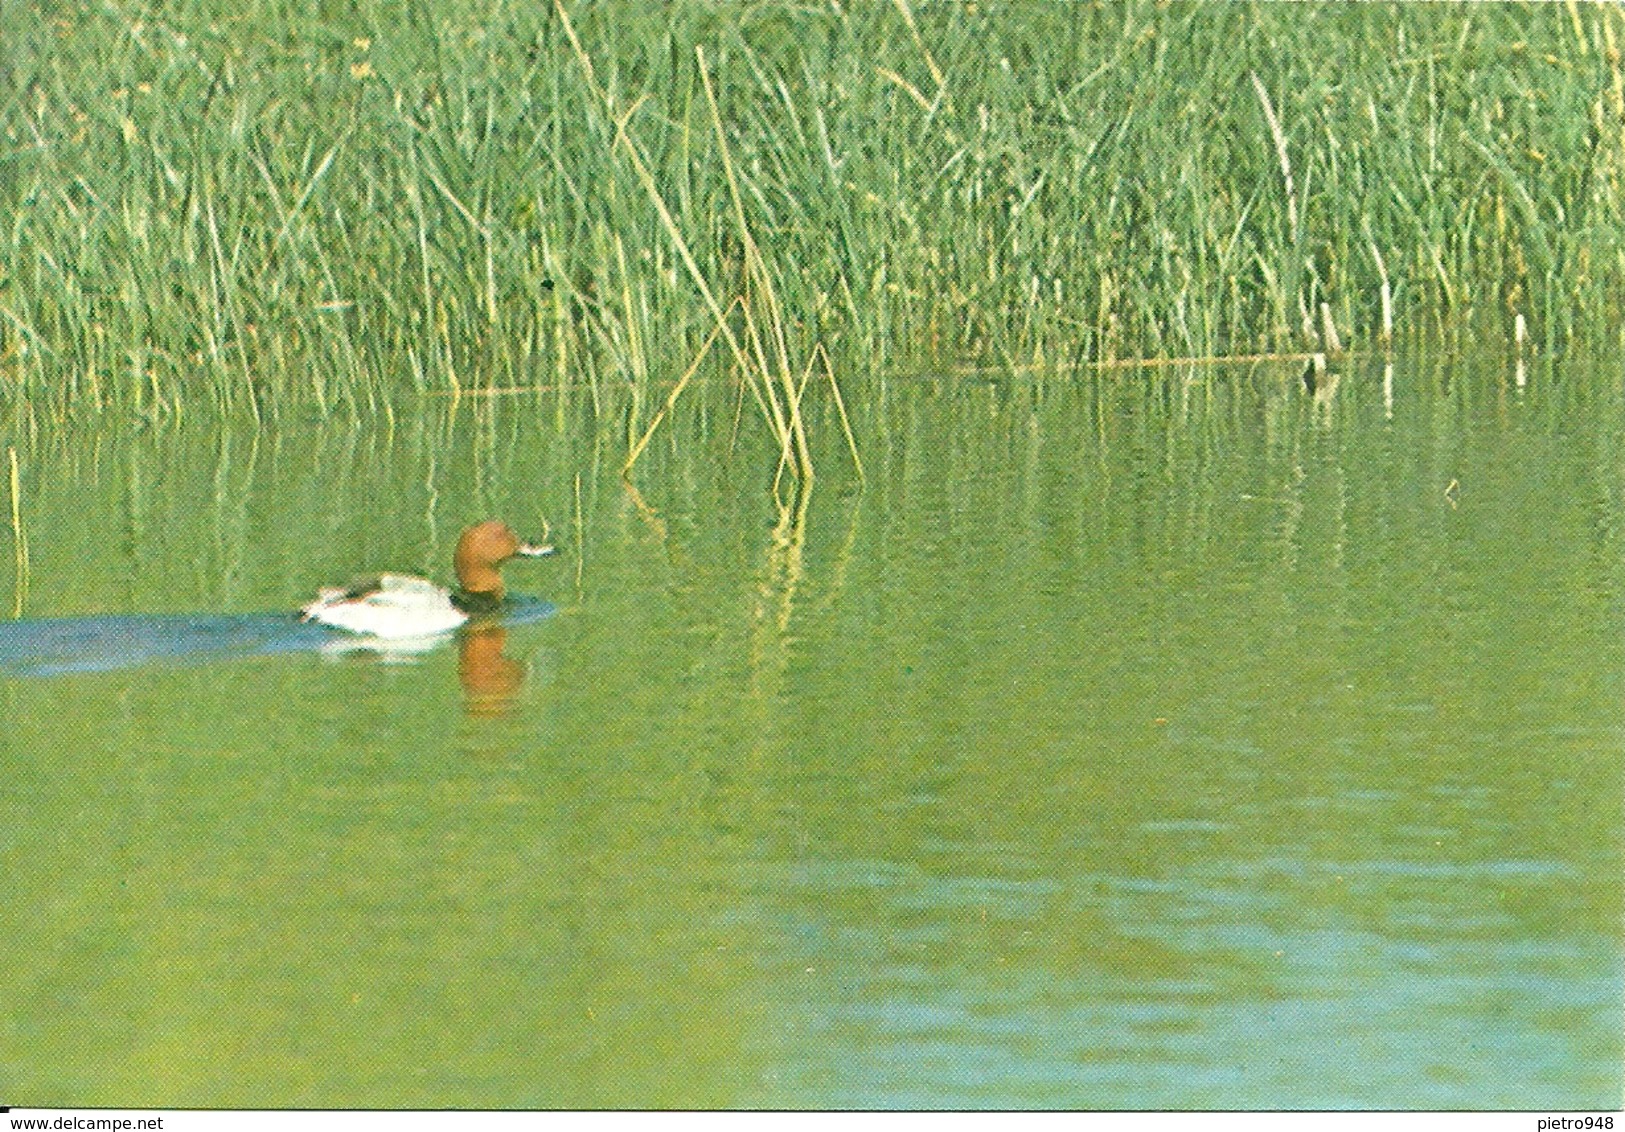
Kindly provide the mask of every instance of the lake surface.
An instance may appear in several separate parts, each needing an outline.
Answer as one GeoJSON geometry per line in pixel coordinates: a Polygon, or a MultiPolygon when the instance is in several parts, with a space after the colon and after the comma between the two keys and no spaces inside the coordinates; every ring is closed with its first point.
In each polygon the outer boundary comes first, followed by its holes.
{"type": "Polygon", "coordinates": [[[1307,397],[1293,367],[1031,378],[894,378],[851,400],[868,482],[860,489],[831,421],[818,421],[820,475],[802,523],[775,529],[769,448],[723,386],[683,402],[623,488],[626,421],[593,424],[586,400],[433,402],[411,423],[15,427],[30,570],[18,579],[10,535],[0,536],[0,621],[0,656],[37,619],[89,615],[248,615],[285,610],[369,567],[445,575],[460,526],[495,515],[532,534],[549,518],[558,558],[508,567],[510,586],[555,604],[552,615],[406,657],[324,651],[127,657],[84,671],[0,665],[0,1102],[33,1106],[1434,1107],[1619,1108],[1625,1076],[1625,413],[1620,362],[1543,361],[1519,390],[1507,365],[1405,359],[1351,364],[1332,398],[1307,397]]]}

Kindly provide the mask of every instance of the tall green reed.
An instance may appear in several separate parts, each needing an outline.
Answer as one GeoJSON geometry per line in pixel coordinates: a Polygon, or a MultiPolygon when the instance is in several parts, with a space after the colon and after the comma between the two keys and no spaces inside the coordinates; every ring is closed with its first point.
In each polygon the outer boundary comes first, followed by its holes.
{"type": "Polygon", "coordinates": [[[725,371],[758,403],[770,451],[802,471],[808,455],[787,415],[805,392],[904,370],[962,363],[1006,367],[1321,348],[1322,310],[1357,344],[1397,334],[1507,333],[1519,313],[1548,350],[1618,323],[1625,278],[1625,74],[1619,62],[1625,15],[1607,6],[938,5],[671,4],[517,5],[359,0],[341,10],[285,0],[100,4],[0,6],[0,396],[53,415],[104,409],[156,417],[200,410],[255,414],[396,412],[422,394],[472,396],[531,389],[565,422],[579,407],[624,420],[629,455],[661,414],[680,410],[677,383],[720,334],[690,381],[725,371]]]}

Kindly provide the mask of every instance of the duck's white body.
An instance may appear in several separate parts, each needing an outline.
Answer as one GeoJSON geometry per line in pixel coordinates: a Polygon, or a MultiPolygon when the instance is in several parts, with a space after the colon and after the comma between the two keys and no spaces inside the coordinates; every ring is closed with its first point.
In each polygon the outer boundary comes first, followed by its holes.
{"type": "Polygon", "coordinates": [[[449,591],[423,578],[387,574],[377,578],[377,586],[361,593],[335,588],[322,589],[316,600],[302,609],[303,618],[357,634],[391,640],[432,637],[452,631],[466,622],[469,616],[453,604],[449,591]]]}

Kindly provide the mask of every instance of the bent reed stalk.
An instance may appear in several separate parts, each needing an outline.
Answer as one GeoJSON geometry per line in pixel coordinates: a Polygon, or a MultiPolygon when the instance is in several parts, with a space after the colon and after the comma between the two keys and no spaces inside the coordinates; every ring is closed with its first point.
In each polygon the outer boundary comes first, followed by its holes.
{"type": "Polygon", "coordinates": [[[238,5],[0,5],[0,399],[50,416],[83,413],[399,414],[425,393],[482,394],[542,386],[552,422],[625,416],[631,465],[646,458],[650,424],[669,423],[708,366],[730,369],[758,409],[781,474],[808,477],[824,430],[855,453],[865,405],[892,372],[956,365],[1038,370],[1111,361],[1320,351],[1329,325],[1350,350],[1400,337],[1511,338],[1513,313],[1525,313],[1531,346],[1549,351],[1616,327],[1625,311],[1625,13],[1613,6],[1314,5],[1282,9],[1268,4],[811,6],[773,0],[745,7],[699,0],[498,6],[453,0],[405,11],[371,0],[317,12],[292,0],[246,0],[238,5]]]}
{"type": "Polygon", "coordinates": [[[8,447],[10,502],[10,514],[14,548],[14,592],[13,619],[20,618],[28,593],[31,575],[30,561],[27,540],[22,523],[19,463],[15,447],[8,447]]]}

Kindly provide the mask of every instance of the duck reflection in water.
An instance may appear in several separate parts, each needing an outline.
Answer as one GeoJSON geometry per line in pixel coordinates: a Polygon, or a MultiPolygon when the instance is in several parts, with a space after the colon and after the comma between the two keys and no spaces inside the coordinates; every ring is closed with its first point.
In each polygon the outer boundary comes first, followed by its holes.
{"type": "Polygon", "coordinates": [[[470,624],[460,636],[458,673],[464,696],[465,713],[474,718],[494,718],[510,714],[525,680],[528,665],[504,654],[509,630],[500,623],[470,624]]]}

